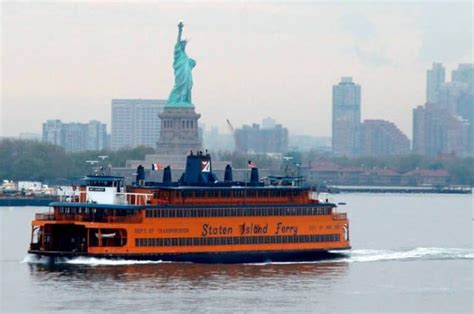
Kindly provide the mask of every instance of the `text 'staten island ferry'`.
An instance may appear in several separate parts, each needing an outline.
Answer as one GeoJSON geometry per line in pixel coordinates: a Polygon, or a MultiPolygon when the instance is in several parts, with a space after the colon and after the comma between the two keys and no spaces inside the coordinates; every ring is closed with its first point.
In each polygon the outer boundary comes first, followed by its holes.
{"type": "Polygon", "coordinates": [[[329,250],[349,249],[349,225],[346,213],[337,213],[335,204],[319,201],[314,191],[294,184],[298,178],[280,177],[269,178],[270,184],[265,185],[259,181],[257,168],[251,169],[251,177],[248,183],[232,181],[232,168],[227,165],[224,181],[218,181],[212,170],[211,158],[208,154],[198,153],[187,157],[185,172],[177,182],[171,182],[171,168],[165,167],[162,183],[145,182],[144,167],[138,166],[136,182],[131,186],[124,187],[124,178],[111,176],[87,176],[84,184],[67,202],[51,202],[52,212],[37,214],[32,224],[32,235],[29,253],[40,256],[59,257],[75,257],[80,256],[108,258],[228,263],[235,262],[300,261],[317,259],[330,256],[329,250]]]}

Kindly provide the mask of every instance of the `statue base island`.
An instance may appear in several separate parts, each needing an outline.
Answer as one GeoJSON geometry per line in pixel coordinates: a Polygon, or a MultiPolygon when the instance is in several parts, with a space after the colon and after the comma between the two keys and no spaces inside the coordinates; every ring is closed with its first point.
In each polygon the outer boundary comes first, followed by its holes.
{"type": "Polygon", "coordinates": [[[192,71],[196,64],[196,61],[188,56],[185,49],[187,41],[182,38],[183,22],[178,23],[178,35],[176,44],[174,50],[174,60],[173,64],[175,80],[175,83],[163,112],[159,116],[161,120],[160,138],[157,144],[157,153],[160,155],[185,155],[192,151],[197,151],[202,150],[202,142],[199,135],[198,120],[201,116],[195,112],[195,108],[192,103],[191,94],[193,84],[192,75],[192,71]]]}

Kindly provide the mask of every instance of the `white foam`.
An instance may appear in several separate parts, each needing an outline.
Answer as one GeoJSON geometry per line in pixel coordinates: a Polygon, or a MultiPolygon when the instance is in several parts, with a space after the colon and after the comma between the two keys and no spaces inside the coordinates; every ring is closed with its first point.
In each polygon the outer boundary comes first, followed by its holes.
{"type": "Polygon", "coordinates": [[[474,250],[466,248],[448,248],[426,247],[421,247],[412,249],[396,251],[394,250],[352,250],[349,257],[342,260],[349,262],[374,262],[379,261],[402,260],[425,260],[429,259],[432,260],[455,259],[474,259],[474,250]]]}
{"type": "Polygon", "coordinates": [[[24,258],[20,263],[37,264],[46,264],[50,262],[50,259],[47,257],[43,256],[39,256],[31,254],[27,254],[24,258]]]}
{"type": "MultiPolygon", "coordinates": [[[[367,262],[390,261],[400,261],[404,260],[408,261],[421,260],[441,260],[470,259],[474,259],[474,250],[466,248],[448,248],[426,247],[420,247],[418,248],[403,250],[382,250],[366,249],[350,250],[342,252],[346,257],[339,258],[318,260],[314,261],[292,262],[278,262],[250,263],[248,264],[251,265],[261,266],[268,265],[303,264],[329,263],[340,262],[346,262],[350,263],[355,262],[367,262]]],[[[332,251],[332,253],[341,254],[341,251],[332,251]]]]}
{"type": "Polygon", "coordinates": [[[78,258],[67,259],[62,263],[68,264],[79,265],[102,266],[109,266],[132,265],[155,264],[160,264],[165,262],[160,260],[156,261],[150,260],[136,260],[114,259],[97,258],[91,257],[76,257],[78,258]]]}
{"type": "Polygon", "coordinates": [[[86,257],[67,258],[61,257],[55,257],[54,260],[50,257],[40,256],[29,254],[24,257],[24,259],[19,263],[38,264],[48,264],[52,263],[57,264],[85,265],[94,266],[99,266],[103,265],[108,266],[132,265],[149,264],[154,264],[167,263],[160,260],[135,260],[113,259],[86,257]]]}

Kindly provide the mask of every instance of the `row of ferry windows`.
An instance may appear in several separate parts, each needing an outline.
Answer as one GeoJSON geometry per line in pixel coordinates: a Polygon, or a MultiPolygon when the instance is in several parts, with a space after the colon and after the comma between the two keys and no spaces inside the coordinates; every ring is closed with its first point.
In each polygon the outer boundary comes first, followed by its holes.
{"type": "Polygon", "coordinates": [[[283,207],[281,208],[215,208],[193,209],[154,209],[146,210],[146,218],[159,218],[192,217],[229,217],[252,216],[302,216],[323,215],[327,215],[331,214],[331,207],[297,207],[293,208],[283,207]]]}
{"type": "MultiPolygon", "coordinates": [[[[302,191],[298,190],[289,190],[269,189],[265,190],[251,189],[225,189],[221,190],[197,190],[181,191],[177,191],[178,197],[189,198],[198,198],[213,197],[220,198],[227,197],[231,198],[252,197],[293,197],[301,195],[302,191]]],[[[154,196],[159,198],[159,191],[154,196]]]]}
{"type": "Polygon", "coordinates": [[[135,239],[135,245],[139,247],[188,246],[198,246],[221,245],[234,245],[257,244],[268,244],[303,243],[334,242],[340,241],[340,234],[326,234],[324,235],[306,235],[284,236],[260,236],[238,237],[220,237],[198,238],[143,238],[135,239]]]}

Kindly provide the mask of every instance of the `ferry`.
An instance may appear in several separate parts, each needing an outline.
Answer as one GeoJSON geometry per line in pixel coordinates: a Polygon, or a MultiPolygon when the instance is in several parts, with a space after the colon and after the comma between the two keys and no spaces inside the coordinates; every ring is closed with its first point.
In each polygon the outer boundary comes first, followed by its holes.
{"type": "Polygon", "coordinates": [[[350,249],[349,234],[349,222],[346,213],[338,212],[337,205],[326,200],[319,200],[317,192],[303,185],[300,177],[269,177],[259,181],[258,167],[251,168],[248,182],[234,181],[231,166],[227,164],[223,181],[219,181],[212,169],[211,155],[200,152],[187,155],[185,171],[177,181],[172,181],[170,166],[164,168],[162,182],[150,182],[145,180],[144,166],[138,166],[135,183],[127,186],[123,177],[104,175],[90,175],[83,179],[84,184],[78,187],[71,196],[61,201],[51,203],[49,212],[36,214],[32,222],[31,241],[28,252],[39,257],[62,258],[89,257],[115,259],[151,260],[211,263],[246,263],[255,262],[306,261],[332,257],[334,251],[350,249]]]}

